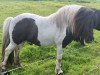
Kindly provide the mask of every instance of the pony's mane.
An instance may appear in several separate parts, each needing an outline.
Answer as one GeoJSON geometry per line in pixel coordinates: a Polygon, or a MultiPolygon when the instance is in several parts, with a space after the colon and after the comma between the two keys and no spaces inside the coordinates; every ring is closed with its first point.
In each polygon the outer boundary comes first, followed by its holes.
{"type": "Polygon", "coordinates": [[[50,19],[55,22],[56,22],[57,27],[61,30],[63,30],[64,27],[70,28],[71,28],[71,29],[73,33],[73,29],[74,25],[73,27],[74,23],[73,25],[74,21],[73,22],[74,18],[74,17],[77,12],[82,6],[76,5],[67,5],[63,7],[58,10],[57,12],[50,15],[49,18],[50,19]],[[70,27],[68,27],[68,26],[69,26],[70,27]]]}
{"type": "Polygon", "coordinates": [[[72,34],[75,40],[86,40],[84,41],[88,42],[93,40],[93,32],[94,18],[94,11],[89,8],[84,7],[79,5],[69,5],[67,6],[67,5],[61,8],[55,13],[49,16],[49,20],[50,19],[54,22],[55,22],[58,28],[58,29],[63,30],[65,29],[63,28],[66,28],[71,31],[72,34]]]}

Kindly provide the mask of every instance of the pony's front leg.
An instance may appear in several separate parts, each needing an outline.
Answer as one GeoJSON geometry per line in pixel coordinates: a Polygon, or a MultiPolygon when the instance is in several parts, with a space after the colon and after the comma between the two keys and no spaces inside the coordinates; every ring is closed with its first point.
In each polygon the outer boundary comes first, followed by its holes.
{"type": "Polygon", "coordinates": [[[1,69],[3,70],[7,69],[5,67],[10,53],[13,51],[16,46],[16,45],[12,43],[11,42],[5,50],[4,60],[3,61],[1,65],[1,69]]]}
{"type": "Polygon", "coordinates": [[[62,44],[61,45],[57,45],[57,55],[56,62],[55,73],[58,75],[62,75],[63,73],[63,71],[61,69],[61,62],[63,53],[62,44]]]}

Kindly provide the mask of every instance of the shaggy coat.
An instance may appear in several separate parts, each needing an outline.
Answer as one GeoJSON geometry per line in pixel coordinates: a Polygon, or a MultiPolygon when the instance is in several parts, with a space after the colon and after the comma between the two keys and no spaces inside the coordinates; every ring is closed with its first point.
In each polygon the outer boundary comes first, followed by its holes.
{"type": "MultiPolygon", "coordinates": [[[[82,7],[77,14],[77,21],[75,21],[79,23],[80,22],[81,24],[79,24],[79,25],[87,24],[87,25],[92,25],[94,29],[96,29],[96,30],[100,30],[100,21],[99,20],[100,20],[100,10],[94,8],[87,8],[87,7],[84,7],[84,8],[82,7]],[[85,20],[87,20],[88,23],[86,23],[86,21],[85,20]],[[78,17],[79,17],[79,18],[78,17]],[[91,24],[90,23],[91,23],[91,24]]],[[[81,38],[77,38],[77,39],[75,37],[74,38],[70,31],[69,33],[66,31],[67,34],[66,34],[67,35],[66,38],[67,38],[67,46],[70,43],[74,40],[74,41],[79,41],[82,45],[86,45],[84,44],[84,39],[81,38]]],[[[78,25],[78,24],[77,24],[78,25]]],[[[77,27],[76,28],[77,28],[77,27]]],[[[66,46],[65,47],[66,47],[66,46]]]]}

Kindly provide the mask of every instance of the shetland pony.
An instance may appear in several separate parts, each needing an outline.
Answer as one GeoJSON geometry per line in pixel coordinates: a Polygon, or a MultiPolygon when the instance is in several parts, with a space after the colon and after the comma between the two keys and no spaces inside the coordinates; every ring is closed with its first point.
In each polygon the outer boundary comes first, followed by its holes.
{"type": "MultiPolygon", "coordinates": [[[[64,74],[61,68],[61,63],[63,52],[63,48],[64,48],[73,40],[79,41],[83,43],[86,42],[88,43],[94,40],[93,35],[93,28],[99,28],[95,24],[95,10],[81,6],[77,5],[68,5],[70,6],[65,6],[61,8],[56,12],[46,17],[44,17],[34,14],[28,13],[24,13],[19,15],[15,17],[9,17],[4,21],[3,32],[3,48],[5,51],[4,59],[1,66],[3,70],[4,68],[5,70],[5,66],[7,62],[8,57],[15,48],[19,46],[23,43],[27,41],[28,42],[31,44],[34,44],[39,46],[50,45],[55,44],[57,47],[57,55],[56,62],[55,73],[58,75],[64,74]],[[9,45],[8,44],[7,49],[5,45],[8,43],[9,45]]],[[[18,55],[20,50],[17,50],[16,55],[15,53],[16,57],[20,56],[18,55]]]]}

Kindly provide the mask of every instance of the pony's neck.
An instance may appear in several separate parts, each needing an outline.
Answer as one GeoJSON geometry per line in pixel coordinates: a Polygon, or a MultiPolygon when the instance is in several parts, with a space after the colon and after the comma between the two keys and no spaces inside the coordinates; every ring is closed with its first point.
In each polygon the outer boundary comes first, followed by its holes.
{"type": "Polygon", "coordinates": [[[66,24],[67,23],[65,23],[67,18],[66,17],[65,19],[66,15],[61,13],[61,12],[58,11],[48,16],[49,21],[52,21],[50,22],[55,23],[58,28],[58,29],[63,30],[65,28],[66,24]]]}

